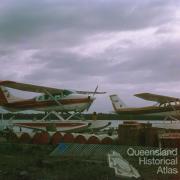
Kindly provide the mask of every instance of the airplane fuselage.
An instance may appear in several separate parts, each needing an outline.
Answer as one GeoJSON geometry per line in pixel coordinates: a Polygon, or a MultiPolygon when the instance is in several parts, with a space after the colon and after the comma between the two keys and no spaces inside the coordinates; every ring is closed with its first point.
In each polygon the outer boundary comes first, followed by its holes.
{"type": "Polygon", "coordinates": [[[52,110],[56,111],[67,112],[74,111],[81,112],[88,108],[94,100],[95,98],[90,96],[77,94],[76,94],[73,93],[66,96],[65,96],[61,94],[51,95],[53,96],[46,95],[38,96],[34,98],[25,100],[11,102],[9,103],[3,104],[2,107],[10,111],[16,111],[29,110],[48,111],[52,111],[52,110]]]}
{"type": "Polygon", "coordinates": [[[164,107],[160,106],[155,106],[139,107],[133,108],[127,107],[129,108],[122,108],[114,110],[119,114],[124,115],[130,114],[135,115],[162,115],[166,116],[167,115],[171,115],[173,116],[180,112],[180,105],[173,105],[164,107]]]}

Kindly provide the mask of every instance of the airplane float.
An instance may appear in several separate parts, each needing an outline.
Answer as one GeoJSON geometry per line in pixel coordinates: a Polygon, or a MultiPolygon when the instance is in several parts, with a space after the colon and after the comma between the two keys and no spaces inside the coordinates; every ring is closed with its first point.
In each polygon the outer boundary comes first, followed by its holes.
{"type": "Polygon", "coordinates": [[[123,101],[115,94],[114,95],[110,95],[110,98],[115,112],[121,115],[161,115],[166,117],[166,120],[169,116],[172,119],[177,120],[180,116],[180,98],[178,98],[167,96],[160,95],[156,94],[148,93],[142,93],[138,94],[133,95],[140,98],[141,98],[145,100],[156,102],[156,104],[151,106],[141,107],[127,107],[123,101]]]}
{"type": "Polygon", "coordinates": [[[5,109],[12,112],[16,112],[26,110],[34,110],[47,112],[47,114],[43,119],[43,120],[47,118],[51,113],[56,115],[60,120],[68,120],[76,115],[81,113],[86,110],[88,111],[91,105],[95,99],[94,95],[97,94],[104,94],[105,92],[97,92],[98,86],[96,88],[94,92],[90,91],[81,91],[65,89],[61,89],[49,87],[41,86],[30,84],[22,83],[11,81],[0,81],[0,106],[5,109]],[[8,90],[7,88],[11,88],[24,91],[39,93],[41,93],[41,95],[30,99],[24,99],[17,97],[13,96],[8,90]],[[68,115],[69,116],[65,119],[58,113],[64,113],[68,115]]]}

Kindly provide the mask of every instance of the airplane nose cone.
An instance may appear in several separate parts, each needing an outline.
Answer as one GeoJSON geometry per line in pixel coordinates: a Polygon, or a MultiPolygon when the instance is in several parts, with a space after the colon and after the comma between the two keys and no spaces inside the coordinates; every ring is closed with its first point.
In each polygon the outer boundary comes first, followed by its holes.
{"type": "Polygon", "coordinates": [[[96,98],[93,96],[88,96],[88,98],[92,101],[94,101],[96,98]]]}

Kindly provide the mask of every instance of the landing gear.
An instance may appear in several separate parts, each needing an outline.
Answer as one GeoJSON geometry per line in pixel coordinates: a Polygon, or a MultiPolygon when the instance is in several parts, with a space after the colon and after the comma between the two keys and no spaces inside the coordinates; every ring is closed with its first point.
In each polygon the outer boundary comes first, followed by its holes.
{"type": "MultiPolygon", "coordinates": [[[[59,113],[55,111],[50,111],[52,112],[46,112],[48,113],[44,116],[42,120],[44,120],[52,114],[56,116],[59,120],[65,121],[69,120],[73,117],[75,117],[81,120],[82,120],[82,117],[81,112],[74,111],[73,113],[67,112],[65,111],[61,113],[59,113]],[[63,115],[62,117],[63,113],[65,113],[64,116],[63,115]],[[77,115],[79,114],[80,116],[77,115]],[[64,118],[65,117],[67,118],[64,118]]],[[[45,89],[46,93],[58,104],[56,105],[63,107],[63,105],[52,95],[49,91],[45,89]]]]}

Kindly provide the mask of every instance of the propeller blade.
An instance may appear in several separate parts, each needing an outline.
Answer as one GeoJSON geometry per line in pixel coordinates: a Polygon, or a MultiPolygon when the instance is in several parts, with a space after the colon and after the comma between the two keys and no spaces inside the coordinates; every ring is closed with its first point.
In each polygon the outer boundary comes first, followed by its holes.
{"type": "MultiPolygon", "coordinates": [[[[97,85],[92,95],[93,99],[98,89],[98,85],[97,85]]],[[[86,110],[88,111],[91,106],[93,102],[94,101],[91,101],[88,106],[86,110]]],[[[88,97],[91,98],[91,96],[88,97]]]]}
{"type": "Polygon", "coordinates": [[[89,95],[88,97],[90,101],[91,100],[88,105],[86,109],[88,111],[92,104],[95,99],[95,97],[89,95]]]}
{"type": "Polygon", "coordinates": [[[89,104],[86,110],[88,112],[90,107],[92,103],[89,103],[89,104]]]}
{"type": "Polygon", "coordinates": [[[93,98],[96,93],[98,89],[98,85],[97,85],[94,92],[92,96],[93,96],[93,98]]]}

